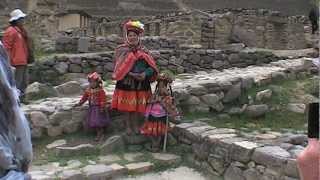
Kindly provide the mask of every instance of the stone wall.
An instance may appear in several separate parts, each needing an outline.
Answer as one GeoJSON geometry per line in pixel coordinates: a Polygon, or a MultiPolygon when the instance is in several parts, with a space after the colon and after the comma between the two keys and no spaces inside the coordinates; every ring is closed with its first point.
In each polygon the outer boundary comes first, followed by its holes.
{"type": "Polygon", "coordinates": [[[283,60],[272,62],[268,65],[262,66],[251,66],[244,68],[234,68],[221,71],[203,72],[199,72],[196,74],[183,74],[179,75],[173,86],[175,97],[178,105],[186,112],[194,113],[203,112],[207,113],[210,112],[218,114],[234,115],[245,114],[249,117],[253,117],[254,118],[262,116],[266,113],[271,111],[271,107],[263,103],[265,98],[267,99],[271,97],[272,93],[271,89],[261,92],[262,95],[256,95],[256,97],[247,97],[241,98],[250,88],[257,87],[279,81],[299,77],[300,72],[307,71],[304,59],[295,59],[293,60],[283,60]]]}
{"type": "Polygon", "coordinates": [[[202,122],[195,122],[193,123],[184,123],[176,126],[173,131],[180,142],[191,146],[195,155],[193,162],[204,170],[206,170],[212,174],[222,176],[227,180],[246,180],[250,179],[254,180],[263,179],[286,180],[298,180],[299,176],[296,159],[298,153],[302,151],[307,141],[307,135],[291,135],[283,136],[278,133],[274,133],[273,138],[266,138],[263,140],[257,137],[245,137],[239,132],[233,129],[219,128],[212,127],[202,122]],[[278,144],[275,143],[277,140],[278,144]]]}
{"type": "MultiPolygon", "coordinates": [[[[252,65],[257,65],[274,61],[281,59],[281,57],[278,57],[269,52],[262,52],[258,51],[248,52],[229,51],[196,49],[188,49],[184,50],[170,50],[152,51],[153,54],[160,69],[168,69],[176,73],[219,70],[235,67],[246,67],[252,65]]],[[[44,60],[39,61],[31,67],[31,80],[34,81],[49,83],[59,83],[59,77],[69,73],[84,73],[86,74],[95,71],[102,74],[106,79],[110,79],[111,72],[113,71],[113,52],[106,52],[102,53],[77,54],[73,55],[63,55],[47,58],[44,60]]]]}
{"type": "MultiPolygon", "coordinates": [[[[236,42],[240,42],[245,44],[250,47],[254,47],[274,49],[302,49],[308,47],[305,36],[306,30],[309,25],[307,18],[302,16],[285,16],[278,12],[267,10],[233,9],[220,9],[203,12],[198,11],[182,12],[175,12],[165,15],[137,17],[145,24],[145,34],[148,36],[162,36],[176,39],[179,44],[201,44],[203,48],[212,48],[219,49],[224,46],[236,42]]],[[[52,1],[47,1],[39,0],[36,4],[36,8],[32,9],[29,13],[27,21],[27,29],[34,35],[36,40],[40,41],[57,37],[57,28],[58,20],[55,14],[60,9],[59,4],[52,1]]],[[[97,37],[102,36],[107,37],[112,34],[116,34],[122,36],[120,25],[124,20],[123,18],[95,17],[92,21],[89,29],[85,32],[89,36],[93,36],[97,37]]],[[[39,42],[42,48],[44,43],[39,42]]]]}
{"type": "Polygon", "coordinates": [[[37,38],[44,37],[48,38],[49,37],[54,37],[57,35],[58,19],[56,16],[57,10],[58,12],[59,7],[57,2],[52,0],[37,0],[33,7],[27,12],[28,16],[28,18],[26,18],[26,28],[30,33],[31,35],[36,36],[35,40],[39,40],[37,38]]]}
{"type": "Polygon", "coordinates": [[[273,49],[302,49],[307,47],[307,44],[305,34],[305,24],[309,26],[307,18],[303,16],[284,16],[281,12],[259,9],[261,10],[241,9],[224,9],[222,10],[210,11],[206,12],[178,13],[161,18],[152,22],[147,23],[146,34],[167,36],[176,38],[181,44],[201,44],[203,48],[213,48],[218,49],[228,44],[235,42],[240,42],[245,44],[250,47],[255,47],[273,49]],[[158,27],[156,28],[149,28],[151,27],[158,27]]]}
{"type": "MultiPolygon", "coordinates": [[[[90,38],[86,38],[88,39],[90,43],[88,51],[93,52],[114,51],[117,46],[121,44],[123,44],[123,38],[122,38],[115,34],[110,35],[105,37],[101,36],[94,38],[95,37],[90,38]]],[[[166,49],[179,49],[179,44],[178,44],[177,40],[169,38],[162,37],[156,36],[151,36],[153,37],[146,36],[141,39],[143,44],[145,45],[145,47],[151,50],[166,49]]],[[[60,53],[64,52],[73,53],[77,53],[78,49],[78,45],[79,37],[75,37],[61,36],[56,39],[55,48],[56,51],[60,53]]]]}
{"type": "MultiPolygon", "coordinates": [[[[185,14],[187,15],[182,15],[181,18],[176,18],[172,17],[164,18],[159,25],[160,25],[160,34],[161,36],[165,36],[175,38],[179,41],[180,44],[200,44],[201,32],[201,26],[202,20],[201,22],[201,17],[193,14],[185,14]]],[[[152,25],[151,23],[150,26],[152,25]]]]}
{"type": "Polygon", "coordinates": [[[272,49],[302,49],[307,47],[307,44],[305,34],[305,23],[308,22],[307,18],[302,16],[284,16],[279,13],[275,12],[270,12],[261,10],[259,11],[250,11],[242,12],[234,17],[235,24],[233,26],[232,33],[232,37],[237,37],[241,41],[245,43],[247,41],[247,45],[251,47],[256,47],[272,49]]]}
{"type": "Polygon", "coordinates": [[[257,8],[255,9],[264,8],[280,11],[286,14],[291,15],[306,15],[310,8],[309,0],[308,1],[294,0],[258,0],[260,1],[252,0],[227,0],[229,1],[221,0],[200,0],[196,1],[190,0],[146,0],[134,1],[130,0],[114,1],[107,2],[103,0],[94,0],[90,1],[82,0],[68,0],[67,4],[70,8],[79,9],[85,10],[95,15],[112,16],[121,16],[136,15],[134,16],[161,14],[168,14],[166,13],[187,9],[214,10],[218,9],[233,8],[257,8]],[[99,7],[96,5],[99,4],[99,7]]]}
{"type": "MultiPolygon", "coordinates": [[[[260,9],[218,9],[220,10],[202,11],[195,10],[187,12],[175,12],[164,15],[160,15],[153,17],[144,16],[137,18],[145,24],[145,35],[150,36],[162,36],[176,39],[181,44],[201,44],[203,48],[214,48],[218,49],[228,44],[235,42],[241,42],[250,47],[254,47],[274,49],[302,49],[307,47],[305,35],[305,27],[310,26],[308,20],[305,16],[286,16],[282,13],[275,11],[260,9]]],[[[120,25],[126,18],[119,19],[108,17],[103,18],[96,18],[92,21],[89,33],[95,36],[107,36],[112,33],[122,36],[122,32],[120,25]]]]}

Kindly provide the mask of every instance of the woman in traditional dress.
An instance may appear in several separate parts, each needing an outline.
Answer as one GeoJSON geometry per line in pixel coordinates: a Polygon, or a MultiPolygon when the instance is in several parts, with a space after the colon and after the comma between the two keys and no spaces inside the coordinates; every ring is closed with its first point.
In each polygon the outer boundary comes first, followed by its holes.
{"type": "Polygon", "coordinates": [[[112,100],[112,108],[119,111],[126,112],[127,116],[125,121],[126,127],[127,134],[139,133],[138,116],[144,114],[146,109],[146,105],[151,95],[151,88],[150,83],[156,80],[158,72],[155,61],[149,52],[141,43],[140,39],[144,31],[143,24],[138,21],[128,21],[124,26],[124,35],[125,43],[117,48],[115,52],[115,66],[112,78],[117,81],[112,100]]]}

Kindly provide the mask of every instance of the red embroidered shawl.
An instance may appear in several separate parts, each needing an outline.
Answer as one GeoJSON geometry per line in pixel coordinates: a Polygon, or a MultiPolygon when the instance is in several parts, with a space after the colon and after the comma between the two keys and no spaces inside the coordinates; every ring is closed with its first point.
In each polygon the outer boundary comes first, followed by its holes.
{"type": "Polygon", "coordinates": [[[144,48],[142,47],[138,47],[134,52],[127,44],[123,44],[116,49],[115,56],[115,64],[114,71],[112,77],[115,80],[122,80],[130,71],[133,67],[134,66],[136,61],[142,59],[152,68],[155,72],[151,78],[150,80],[153,81],[156,79],[158,72],[155,61],[148,51],[144,48]]]}

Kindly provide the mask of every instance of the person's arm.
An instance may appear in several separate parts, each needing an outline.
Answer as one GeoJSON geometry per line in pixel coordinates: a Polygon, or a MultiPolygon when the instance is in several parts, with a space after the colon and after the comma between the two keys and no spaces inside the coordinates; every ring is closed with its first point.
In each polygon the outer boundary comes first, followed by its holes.
{"type": "Polygon", "coordinates": [[[147,67],[145,71],[144,71],[147,78],[148,78],[153,76],[154,72],[153,67],[152,69],[149,65],[148,69],[147,67]]]}
{"type": "Polygon", "coordinates": [[[8,54],[9,54],[10,58],[12,58],[12,53],[11,53],[13,48],[14,42],[16,38],[16,33],[12,31],[7,30],[4,34],[3,39],[3,44],[5,48],[6,49],[8,54]]]}
{"type": "Polygon", "coordinates": [[[149,66],[146,62],[142,62],[144,63],[143,66],[145,66],[145,69],[142,73],[138,74],[138,80],[143,81],[147,78],[149,78],[153,76],[154,72],[153,68],[149,66]]]}
{"type": "Polygon", "coordinates": [[[80,100],[75,106],[81,106],[82,105],[88,100],[89,96],[89,92],[87,89],[83,95],[80,100]]]}

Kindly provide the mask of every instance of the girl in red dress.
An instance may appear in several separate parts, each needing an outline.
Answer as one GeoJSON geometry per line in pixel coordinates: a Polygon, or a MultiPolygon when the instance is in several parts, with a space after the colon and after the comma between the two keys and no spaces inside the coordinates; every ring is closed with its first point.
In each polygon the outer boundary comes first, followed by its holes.
{"type": "Polygon", "coordinates": [[[90,128],[95,129],[97,135],[95,140],[97,141],[102,140],[104,132],[104,128],[109,124],[110,120],[108,113],[106,109],[106,103],[107,101],[105,92],[102,85],[102,81],[100,76],[98,73],[94,72],[94,73],[88,75],[88,80],[90,84],[90,86],[84,93],[79,103],[78,103],[74,106],[79,106],[83,104],[87,101],[89,101],[89,107],[87,117],[86,126],[90,128]]]}
{"type": "Polygon", "coordinates": [[[140,37],[144,31],[143,26],[140,21],[128,21],[124,26],[124,31],[125,43],[117,48],[115,54],[115,66],[112,78],[117,81],[112,100],[112,108],[116,110],[124,112],[127,114],[127,118],[125,119],[127,132],[128,134],[139,133],[139,126],[137,120],[138,115],[145,113],[146,105],[151,95],[151,88],[150,83],[154,81],[158,73],[155,61],[146,48],[141,45],[140,37]]]}

